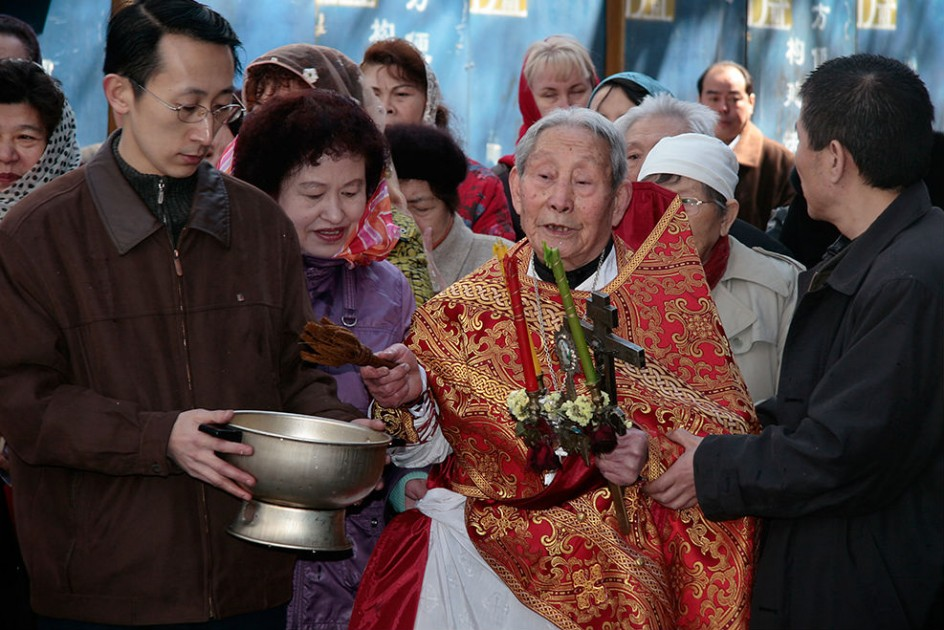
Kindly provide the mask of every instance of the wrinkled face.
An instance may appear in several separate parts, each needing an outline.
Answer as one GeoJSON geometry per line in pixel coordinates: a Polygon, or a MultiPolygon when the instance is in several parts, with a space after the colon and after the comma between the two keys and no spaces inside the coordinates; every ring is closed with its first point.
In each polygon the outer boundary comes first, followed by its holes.
{"type": "Polygon", "coordinates": [[[735,67],[723,66],[714,69],[707,74],[704,80],[699,101],[717,112],[719,116],[715,135],[724,142],[729,143],[739,135],[754,112],[755,94],[747,94],[745,78],[735,67]]]}
{"type": "Polygon", "coordinates": [[[6,33],[0,34],[0,59],[29,59],[30,55],[25,45],[19,38],[12,34],[6,33]]]}
{"type": "Polygon", "coordinates": [[[161,63],[144,87],[152,93],[135,94],[129,79],[112,75],[106,76],[106,91],[113,108],[121,116],[123,129],[119,145],[119,153],[133,168],[142,173],[181,178],[193,175],[202,160],[211,152],[213,138],[220,127],[211,114],[198,123],[185,123],[158,98],[173,106],[183,105],[187,106],[200,105],[210,110],[232,104],[234,91],[232,85],[235,64],[228,46],[199,41],[183,35],[169,34],[163,36],[158,46],[161,63]],[[113,92],[107,85],[112,80],[116,86],[113,92]]]}
{"type": "MultiPolygon", "coordinates": [[[[711,202],[711,197],[703,184],[693,179],[683,176],[676,182],[669,182],[659,185],[676,193],[683,199],[692,199],[710,202],[702,204],[683,202],[690,223],[697,252],[702,262],[707,261],[710,252],[720,237],[727,234],[731,224],[736,216],[736,211],[729,208],[722,209],[718,204],[711,202]]],[[[646,177],[646,181],[654,180],[656,176],[646,177]]]]}
{"type": "Polygon", "coordinates": [[[386,124],[419,124],[423,122],[423,116],[426,105],[426,95],[421,86],[398,77],[395,67],[391,73],[391,67],[378,64],[371,64],[364,67],[363,72],[365,85],[379,100],[386,110],[386,124]]]}
{"type": "Polygon", "coordinates": [[[546,66],[534,75],[533,82],[528,82],[539,111],[542,117],[557,109],[572,107],[586,107],[593,87],[589,77],[583,76],[575,67],[570,73],[563,76],[558,68],[546,66]]]}
{"type": "Polygon", "coordinates": [[[365,159],[361,156],[343,156],[339,158],[323,155],[317,166],[307,165],[290,175],[283,181],[277,200],[279,204],[294,224],[303,253],[320,258],[333,258],[348,241],[366,209],[367,198],[365,172],[365,159]]]}
{"type": "Polygon", "coordinates": [[[630,126],[624,135],[627,145],[627,157],[628,171],[627,176],[630,181],[637,181],[639,173],[646,157],[658,141],[665,137],[676,136],[688,131],[685,125],[677,119],[664,116],[649,116],[640,119],[630,126]]]}
{"type": "Polygon", "coordinates": [[[47,133],[38,111],[26,102],[15,104],[0,104],[0,190],[5,190],[31,169],[41,158],[48,141],[47,133]]]}
{"type": "Polygon", "coordinates": [[[406,199],[408,210],[425,238],[428,232],[430,244],[433,249],[447,236],[453,224],[453,216],[444,202],[433,193],[427,181],[415,179],[402,179],[400,183],[401,190],[406,199]]]}
{"type": "Polygon", "coordinates": [[[573,270],[597,258],[611,237],[613,228],[621,219],[628,200],[626,186],[621,186],[615,195],[612,190],[609,148],[604,140],[581,128],[558,126],[543,131],[539,136],[534,150],[521,171],[517,166],[510,174],[510,183],[514,207],[520,214],[522,228],[539,257],[543,260],[543,243],[559,248],[564,270],[573,270]]]}
{"type": "Polygon", "coordinates": [[[605,85],[597,91],[589,104],[590,108],[598,112],[611,121],[614,121],[632,108],[636,106],[635,104],[620,87],[613,85],[605,85]]]}

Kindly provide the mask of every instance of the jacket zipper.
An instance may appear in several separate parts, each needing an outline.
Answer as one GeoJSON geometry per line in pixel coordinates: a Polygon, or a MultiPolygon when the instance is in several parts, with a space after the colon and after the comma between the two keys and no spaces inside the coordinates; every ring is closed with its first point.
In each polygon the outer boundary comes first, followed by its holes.
{"type": "Polygon", "coordinates": [[[170,230],[169,219],[164,209],[163,205],[165,197],[165,186],[166,186],[164,178],[160,178],[158,181],[158,193],[157,202],[159,218],[167,230],[170,230]]]}
{"type": "MultiPolygon", "coordinates": [[[[177,289],[180,319],[180,331],[184,352],[188,391],[190,395],[190,405],[194,408],[192,372],[189,354],[189,339],[186,321],[186,308],[183,284],[183,269],[178,247],[174,246],[172,237],[168,232],[168,238],[172,241],[174,270],[177,280],[177,289]]],[[[212,564],[209,546],[207,542],[207,562],[206,589],[208,601],[209,618],[214,619],[218,617],[212,594],[212,586],[209,579],[209,568],[212,564]]],[[[203,525],[205,540],[209,539],[208,505],[205,488],[201,483],[200,488],[200,499],[202,511],[203,525]]],[[[159,191],[158,204],[162,203],[163,193],[163,179],[159,183],[159,191]]],[[[179,240],[182,241],[186,228],[182,232],[179,240]]]]}

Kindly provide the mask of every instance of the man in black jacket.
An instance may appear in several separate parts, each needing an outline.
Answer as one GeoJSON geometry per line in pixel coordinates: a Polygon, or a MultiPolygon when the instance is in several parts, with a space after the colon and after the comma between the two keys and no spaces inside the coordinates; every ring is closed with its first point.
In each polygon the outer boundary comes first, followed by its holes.
{"type": "Polygon", "coordinates": [[[758,409],[765,426],[760,435],[696,437],[679,430],[673,439],[687,448],[677,462],[646,489],[659,502],[679,510],[698,503],[710,518],[721,520],[750,515],[766,517],[766,531],[759,555],[753,595],[752,628],[910,628],[941,627],[944,580],[944,308],[944,212],[932,206],[922,176],[927,170],[932,144],[933,107],[925,86],[914,72],[897,61],[869,54],[830,60],[812,73],[803,87],[796,162],[811,217],[834,224],[842,236],[824,261],[800,277],[801,294],[785,347],[777,397],[758,409]]]}

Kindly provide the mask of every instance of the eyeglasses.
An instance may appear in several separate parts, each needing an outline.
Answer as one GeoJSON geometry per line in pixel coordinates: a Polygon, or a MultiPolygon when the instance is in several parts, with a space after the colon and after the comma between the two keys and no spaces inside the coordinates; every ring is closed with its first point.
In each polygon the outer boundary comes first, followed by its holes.
{"type": "Polygon", "coordinates": [[[708,204],[708,205],[713,204],[718,205],[721,209],[726,211],[727,207],[719,201],[714,199],[707,201],[689,197],[680,198],[681,203],[686,206],[690,214],[698,213],[702,210],[701,206],[708,204]]]}
{"type": "Polygon", "coordinates": [[[165,101],[133,79],[128,79],[131,83],[153,97],[168,109],[175,112],[180,121],[189,124],[199,123],[205,120],[208,115],[212,116],[215,125],[220,126],[237,120],[246,112],[245,108],[234,94],[233,99],[237,102],[227,105],[221,106],[211,110],[201,105],[172,105],[165,101]]]}

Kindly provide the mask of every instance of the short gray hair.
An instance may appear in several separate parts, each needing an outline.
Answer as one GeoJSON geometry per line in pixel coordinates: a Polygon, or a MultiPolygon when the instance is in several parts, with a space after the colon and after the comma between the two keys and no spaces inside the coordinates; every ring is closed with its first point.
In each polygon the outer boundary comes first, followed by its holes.
{"type": "Polygon", "coordinates": [[[668,94],[659,94],[647,97],[637,106],[632,108],[616,120],[615,124],[621,136],[625,137],[630,128],[641,119],[653,117],[663,117],[673,119],[686,126],[686,132],[714,136],[719,114],[703,104],[680,100],[668,94]]]}
{"type": "Polygon", "coordinates": [[[626,147],[623,135],[619,133],[613,123],[597,112],[583,107],[555,110],[532,125],[518,143],[515,152],[515,163],[520,175],[525,173],[528,161],[536,146],[538,138],[543,132],[556,127],[562,126],[588,130],[594,136],[603,140],[609,148],[609,159],[611,171],[611,188],[614,193],[627,176],[626,147]]]}

